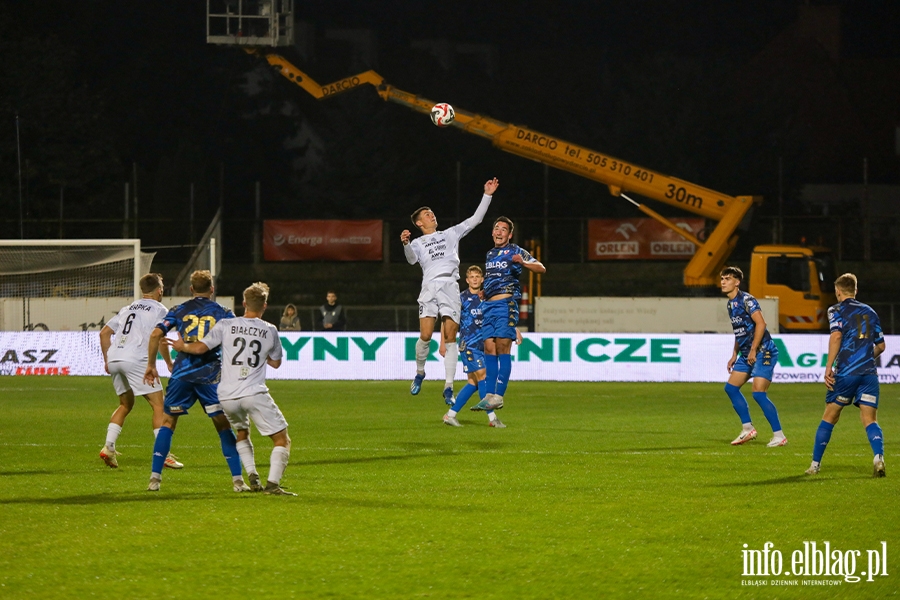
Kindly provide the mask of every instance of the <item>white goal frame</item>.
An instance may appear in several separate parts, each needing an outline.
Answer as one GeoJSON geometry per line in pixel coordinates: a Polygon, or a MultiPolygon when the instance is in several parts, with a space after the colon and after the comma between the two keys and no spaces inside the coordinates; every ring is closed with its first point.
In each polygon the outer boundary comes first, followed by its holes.
{"type": "Polygon", "coordinates": [[[142,297],[139,283],[142,276],[141,269],[141,240],[133,239],[73,239],[69,240],[47,239],[37,240],[33,239],[25,240],[0,240],[0,247],[19,247],[56,246],[65,247],[88,246],[133,246],[133,262],[134,266],[133,277],[133,288],[134,300],[142,297]]]}

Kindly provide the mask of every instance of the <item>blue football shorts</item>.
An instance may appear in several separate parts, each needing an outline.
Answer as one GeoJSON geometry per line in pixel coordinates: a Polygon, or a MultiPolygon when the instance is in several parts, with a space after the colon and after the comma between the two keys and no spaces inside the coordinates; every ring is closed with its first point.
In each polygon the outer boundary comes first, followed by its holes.
{"type": "Polygon", "coordinates": [[[217,394],[217,384],[209,384],[189,382],[178,379],[170,379],[165,391],[164,410],[168,415],[180,415],[187,414],[189,410],[198,399],[209,417],[224,413],[217,394]]]}
{"type": "Polygon", "coordinates": [[[879,381],[877,375],[859,375],[857,376],[840,376],[836,377],[834,389],[826,392],[826,403],[835,403],[846,406],[852,403],[857,406],[864,405],[878,408],[879,394],[879,381]]]}
{"type": "Polygon", "coordinates": [[[462,364],[464,374],[472,373],[486,369],[483,350],[475,348],[466,348],[459,351],[459,359],[462,364]]]}
{"type": "Polygon", "coordinates": [[[519,317],[519,308],[516,300],[511,297],[503,299],[482,302],[481,306],[483,318],[482,327],[482,339],[492,338],[516,339],[516,327],[519,317]]]}
{"type": "Polygon", "coordinates": [[[773,380],[775,364],[777,364],[778,354],[777,349],[770,350],[759,350],[755,364],[751,365],[747,362],[746,358],[739,354],[738,358],[733,367],[734,371],[745,373],[749,373],[752,378],[759,377],[771,381],[773,380]]]}

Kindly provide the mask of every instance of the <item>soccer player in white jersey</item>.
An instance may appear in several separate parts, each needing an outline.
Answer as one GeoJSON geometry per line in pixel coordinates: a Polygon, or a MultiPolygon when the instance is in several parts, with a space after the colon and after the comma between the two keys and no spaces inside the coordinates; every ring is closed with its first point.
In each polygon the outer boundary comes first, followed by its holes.
{"type": "MultiPolygon", "coordinates": [[[[155,437],[163,423],[163,388],[158,381],[148,386],[143,380],[148,358],[147,345],[151,332],[168,311],[160,302],[163,295],[163,280],[159,273],[149,273],[139,279],[142,298],[121,309],[100,331],[100,343],[106,372],[112,376],[113,384],[120,403],[112,415],[108,426],[106,441],[98,456],[111,468],[118,468],[116,442],[124,424],[125,419],[134,407],[135,394],[143,395],[150,405],[153,413],[152,425],[155,437]]],[[[184,466],[170,453],[166,458],[164,467],[179,469],[184,466]]],[[[172,359],[163,347],[163,356],[171,373],[172,359]]]]}
{"type": "Polygon", "coordinates": [[[281,411],[269,394],[266,384],[266,366],[280,367],[282,360],[282,346],[276,327],[260,318],[266,309],[269,289],[265,283],[257,282],[243,291],[244,316],[218,322],[201,341],[185,343],[179,338],[169,342],[178,351],[193,354],[203,354],[218,346],[222,346],[222,361],[221,380],[218,386],[218,397],[225,414],[237,433],[237,448],[251,483],[251,489],[273,495],[297,496],[280,487],[280,480],[288,463],[291,443],[287,429],[288,425],[281,411]],[[251,419],[262,434],[270,437],[274,444],[270,461],[270,470],[265,488],[260,487],[250,436],[250,423],[251,419]]]}
{"type": "Polygon", "coordinates": [[[437,317],[442,317],[442,335],[446,345],[444,402],[453,405],[452,386],[456,371],[458,358],[456,339],[459,327],[461,309],[458,283],[459,277],[459,241],[483,220],[499,182],[496,177],[484,183],[484,194],[474,214],[464,221],[446,230],[439,231],[437,219],[429,207],[420,207],[411,216],[412,223],[424,234],[412,241],[410,230],[405,230],[400,234],[408,264],[419,264],[423,271],[422,287],[418,300],[420,324],[420,337],[416,344],[416,374],[410,388],[411,394],[418,395],[425,376],[425,366],[437,317]]]}

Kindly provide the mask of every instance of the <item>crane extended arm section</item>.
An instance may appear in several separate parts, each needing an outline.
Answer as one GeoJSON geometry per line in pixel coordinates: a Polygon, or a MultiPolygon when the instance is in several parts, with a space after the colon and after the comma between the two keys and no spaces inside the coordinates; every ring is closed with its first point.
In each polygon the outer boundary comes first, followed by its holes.
{"type": "MultiPolygon", "coordinates": [[[[737,242],[736,230],[753,204],[761,201],[760,197],[726,195],[677,178],[662,174],[576,144],[520,126],[454,108],[456,116],[453,126],[490,140],[495,147],[605,184],[613,196],[624,196],[645,214],[661,223],[698,246],[695,254],[684,271],[684,284],[690,286],[718,285],[718,274],[737,242]],[[718,222],[705,241],[701,242],[651,209],[628,198],[622,192],[632,192],[718,222]]],[[[435,102],[398,89],[384,82],[382,77],[372,70],[325,85],[320,85],[278,54],[264,54],[265,59],[284,76],[319,100],[368,84],[372,85],[384,100],[394,102],[428,115],[435,102]]]]}

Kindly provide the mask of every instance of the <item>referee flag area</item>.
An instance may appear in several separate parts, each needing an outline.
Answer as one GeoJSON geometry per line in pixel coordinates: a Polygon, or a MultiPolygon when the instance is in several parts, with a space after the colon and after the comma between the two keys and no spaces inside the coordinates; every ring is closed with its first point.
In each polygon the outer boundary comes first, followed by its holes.
{"type": "MultiPolygon", "coordinates": [[[[244,598],[264,594],[290,598],[883,598],[895,595],[900,526],[892,514],[898,496],[900,420],[897,385],[882,385],[879,419],[885,435],[887,478],[872,479],[872,452],[852,406],[838,424],[818,476],[804,476],[824,404],[823,384],[773,384],[770,390],[790,444],[775,449],[764,446],[771,432],[757,406],[750,408],[760,439],[738,447],[728,444],[740,428],[721,381],[714,383],[546,382],[516,380],[516,369],[501,416],[507,429],[489,428],[483,414],[462,410],[459,429],[442,424],[441,382],[427,380],[420,395],[412,397],[405,381],[269,381],[270,389],[291,427],[292,457],[281,484],[297,498],[235,493],[213,428],[199,408],[180,420],[172,451],[186,467],[165,472],[160,493],[146,492],[153,442],[148,405],[139,398],[117,443],[119,469],[108,469],[98,457],[109,415],[117,403],[109,377],[0,376],[0,482],[0,598],[244,598]],[[825,547],[831,556],[827,574],[822,565],[825,547]]],[[[253,431],[258,467],[266,473],[271,441],[253,431]]],[[[53,347],[35,344],[38,365],[53,347]]],[[[516,363],[522,379],[535,363],[516,363]]],[[[315,351],[313,335],[300,352],[315,351]]],[[[623,347],[597,343],[590,351],[623,347]]],[[[633,355],[649,356],[649,342],[633,355]]]]}
{"type": "MultiPolygon", "coordinates": [[[[567,334],[525,333],[521,344],[513,347],[513,381],[724,382],[727,377],[725,366],[733,348],[734,336],[730,334],[567,334]]],[[[410,380],[415,371],[415,334],[384,332],[330,333],[280,332],[285,361],[279,370],[268,368],[267,379],[320,380],[410,380]]],[[[0,373],[16,375],[104,375],[98,334],[94,332],[0,332],[0,373]]],[[[774,383],[822,382],[827,354],[828,335],[773,335],[779,354],[774,383]]],[[[886,348],[878,366],[881,383],[900,383],[900,336],[885,336],[886,348]]],[[[432,341],[426,374],[428,378],[444,380],[436,336],[432,341]]],[[[160,374],[168,373],[161,357],[157,364],[160,374]]],[[[464,380],[461,364],[457,373],[457,380],[464,380]]]]}

